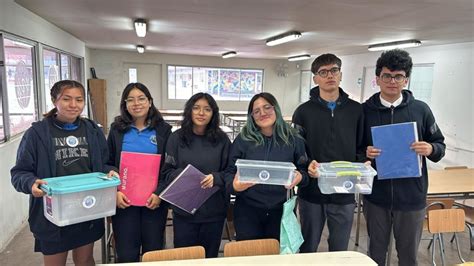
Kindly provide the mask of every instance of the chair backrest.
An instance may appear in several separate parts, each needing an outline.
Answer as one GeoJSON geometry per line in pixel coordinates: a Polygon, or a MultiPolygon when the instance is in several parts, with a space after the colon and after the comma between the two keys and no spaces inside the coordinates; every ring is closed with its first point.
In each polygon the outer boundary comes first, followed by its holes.
{"type": "Polygon", "coordinates": [[[437,209],[450,209],[452,208],[455,201],[453,198],[427,198],[426,203],[427,201],[426,211],[437,209]]]}
{"type": "Polygon", "coordinates": [[[205,258],[205,249],[201,246],[190,246],[192,247],[177,248],[161,250],[151,251],[145,253],[142,258],[142,262],[158,261],[175,260],[198,259],[205,258]]]}
{"type": "Polygon", "coordinates": [[[274,255],[280,253],[279,241],[275,239],[258,239],[254,240],[248,240],[233,242],[226,243],[224,247],[224,257],[246,256],[265,255],[274,255]]]}
{"type": "Polygon", "coordinates": [[[428,211],[428,229],[430,233],[435,233],[456,232],[460,232],[464,231],[465,215],[464,210],[460,209],[440,209],[436,210],[432,210],[428,211]]]}

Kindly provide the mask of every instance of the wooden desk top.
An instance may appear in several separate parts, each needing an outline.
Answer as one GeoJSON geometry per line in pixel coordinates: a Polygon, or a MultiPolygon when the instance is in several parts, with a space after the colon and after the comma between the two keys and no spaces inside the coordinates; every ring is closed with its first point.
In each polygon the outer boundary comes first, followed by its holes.
{"type": "Polygon", "coordinates": [[[301,254],[279,255],[251,256],[239,257],[221,257],[209,259],[175,260],[177,261],[144,262],[140,263],[126,263],[123,265],[137,265],[146,266],[150,265],[165,266],[173,266],[180,265],[184,266],[217,265],[247,266],[252,265],[262,265],[283,266],[292,265],[290,266],[303,265],[377,265],[374,261],[365,254],[353,251],[342,251],[338,252],[327,252],[307,253],[301,254]]]}
{"type": "Polygon", "coordinates": [[[467,169],[461,169],[439,170],[429,170],[428,173],[429,185],[428,190],[428,194],[439,194],[474,193],[474,168],[469,168],[467,169]]]}

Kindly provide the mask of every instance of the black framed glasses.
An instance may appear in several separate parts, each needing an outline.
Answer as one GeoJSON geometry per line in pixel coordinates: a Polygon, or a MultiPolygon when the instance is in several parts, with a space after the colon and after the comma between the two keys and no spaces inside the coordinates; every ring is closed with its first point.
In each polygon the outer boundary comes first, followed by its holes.
{"type": "Polygon", "coordinates": [[[320,70],[316,72],[316,74],[323,78],[327,77],[329,72],[334,76],[338,75],[340,73],[340,69],[339,67],[335,67],[330,69],[329,70],[325,69],[320,70]]]}
{"type": "Polygon", "coordinates": [[[401,74],[397,74],[393,76],[391,74],[385,73],[380,76],[381,80],[385,83],[389,83],[393,80],[392,79],[397,83],[401,83],[405,81],[407,77],[401,74]]]}
{"type": "Polygon", "coordinates": [[[260,108],[254,109],[251,114],[254,118],[257,118],[264,114],[262,113],[268,114],[272,114],[274,111],[274,106],[270,105],[271,104],[267,104],[260,108]]]}

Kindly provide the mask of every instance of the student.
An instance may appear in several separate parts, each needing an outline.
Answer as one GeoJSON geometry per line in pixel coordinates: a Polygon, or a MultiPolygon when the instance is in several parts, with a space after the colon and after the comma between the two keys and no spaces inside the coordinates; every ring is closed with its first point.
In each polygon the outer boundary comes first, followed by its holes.
{"type": "Polygon", "coordinates": [[[283,120],[280,107],[272,94],[264,92],[255,95],[251,100],[248,107],[248,118],[246,123],[232,145],[228,168],[225,174],[232,185],[230,190],[236,197],[234,208],[234,223],[237,241],[253,239],[271,238],[279,240],[280,234],[280,225],[284,203],[287,199],[287,189],[291,189],[296,185],[305,186],[308,180],[306,171],[308,160],[305,150],[304,141],[298,134],[296,130],[292,128],[283,120]],[[297,168],[293,182],[288,186],[245,183],[240,182],[236,173],[236,168],[235,164],[237,159],[262,160],[269,161],[292,162],[297,168]]]}
{"type": "Polygon", "coordinates": [[[369,256],[380,265],[385,265],[386,256],[391,232],[393,230],[398,257],[399,265],[417,265],[417,253],[423,229],[428,181],[426,158],[434,162],[441,160],[445,153],[444,138],[428,105],[414,98],[411,92],[403,89],[407,85],[412,69],[412,59],[406,51],[396,49],[383,52],[376,62],[376,81],[381,91],[375,94],[363,104],[365,116],[365,139],[368,144],[366,154],[368,158],[374,159],[383,151],[372,146],[371,127],[381,125],[408,122],[417,122],[417,126],[419,141],[413,143],[411,147],[416,153],[422,156],[422,176],[418,177],[398,179],[380,180],[376,177],[373,182],[372,195],[364,195],[364,214],[366,219],[369,238],[369,256]]]}
{"type": "Polygon", "coordinates": [[[219,128],[219,109],[216,102],[211,95],[204,93],[196,93],[185,103],[184,116],[181,124],[181,128],[171,134],[167,146],[167,152],[165,166],[163,170],[168,183],[172,182],[183,170],[189,163],[207,176],[200,182],[204,189],[216,186],[221,188],[215,193],[192,215],[172,205],[173,217],[174,247],[183,247],[199,245],[205,247],[206,257],[217,257],[230,195],[226,193],[225,186],[224,171],[226,167],[230,144],[229,137],[219,128]]]}
{"type": "Polygon", "coordinates": [[[301,253],[316,252],[320,243],[322,232],[326,222],[328,227],[329,233],[328,241],[329,251],[342,251],[347,250],[352,226],[355,206],[354,194],[322,194],[318,186],[317,171],[318,162],[345,161],[355,162],[363,160],[365,147],[363,143],[363,112],[361,104],[349,99],[348,95],[339,86],[342,76],[341,69],[342,61],[333,54],[324,54],[317,57],[313,62],[311,67],[314,83],[319,85],[310,90],[310,100],[304,103],[297,108],[293,116],[293,123],[300,131],[307,143],[308,154],[312,160],[308,170],[310,177],[309,185],[298,190],[299,212],[304,242],[300,249],[301,253]]]}
{"type": "MultiPolygon", "coordinates": [[[[161,165],[163,165],[166,143],[172,127],[165,122],[153,103],[153,99],[147,87],[140,83],[130,83],[125,88],[122,94],[120,104],[120,115],[115,118],[108,137],[108,143],[110,154],[108,164],[113,165],[117,170],[120,166],[120,159],[122,151],[156,154],[162,154],[161,165]]],[[[165,186],[163,176],[159,175],[158,185],[155,192],[150,194],[146,206],[131,206],[127,197],[121,192],[117,191],[117,211],[112,220],[118,262],[139,262],[140,254],[149,251],[163,249],[165,229],[168,209],[168,205],[162,201],[158,196],[165,186]]]]}
{"type": "Polygon", "coordinates": [[[107,172],[112,169],[105,166],[108,154],[105,137],[100,128],[91,120],[80,117],[85,105],[85,89],[81,83],[70,80],[64,80],[55,83],[52,87],[50,93],[54,108],[44,115],[42,120],[34,123],[25,133],[18,148],[16,164],[11,170],[11,181],[16,190],[30,195],[29,216],[30,229],[35,239],[34,251],[43,253],[44,265],[65,265],[69,250],[72,250],[73,260],[76,265],[94,265],[93,250],[94,242],[102,237],[104,233],[104,219],[98,219],[61,227],[56,226],[45,218],[43,212],[43,197],[45,193],[40,189],[40,185],[48,183],[43,178],[55,177],[93,172],[107,172]]]}

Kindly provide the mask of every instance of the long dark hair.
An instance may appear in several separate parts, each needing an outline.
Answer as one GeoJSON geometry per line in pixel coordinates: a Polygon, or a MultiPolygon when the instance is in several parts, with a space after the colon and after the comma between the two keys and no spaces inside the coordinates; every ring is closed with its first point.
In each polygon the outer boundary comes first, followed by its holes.
{"type": "Polygon", "coordinates": [[[211,119],[209,123],[206,127],[205,134],[206,137],[211,143],[216,144],[219,138],[220,138],[226,134],[219,127],[220,123],[220,119],[219,108],[216,102],[212,96],[206,93],[199,92],[193,95],[186,103],[184,109],[184,114],[183,119],[181,122],[181,128],[179,136],[182,141],[183,145],[189,146],[192,141],[193,135],[193,131],[192,110],[194,105],[197,101],[201,99],[205,99],[208,103],[212,110],[212,115],[211,119]]]}
{"type": "Polygon", "coordinates": [[[275,97],[271,94],[266,92],[262,92],[253,96],[249,103],[247,114],[247,121],[245,125],[241,131],[241,137],[245,140],[253,141],[258,145],[262,145],[264,142],[264,137],[251,114],[252,114],[254,103],[257,99],[261,98],[265,99],[268,103],[274,107],[276,118],[276,120],[273,126],[273,132],[272,137],[278,140],[282,141],[286,144],[290,144],[295,138],[299,136],[298,131],[283,120],[281,109],[275,97]]]}
{"type": "Polygon", "coordinates": [[[133,122],[133,118],[129,112],[128,112],[125,100],[127,99],[130,93],[133,89],[137,89],[143,92],[148,99],[151,105],[148,112],[147,116],[146,121],[151,128],[155,128],[163,119],[161,114],[155,106],[153,99],[149,90],[144,84],[140,83],[129,83],[125,88],[122,93],[120,104],[120,115],[115,117],[114,123],[117,127],[119,131],[124,131],[128,130],[133,122]]]}
{"type": "MultiPolygon", "coordinates": [[[[72,80],[62,80],[57,82],[52,86],[52,87],[50,91],[51,101],[54,103],[61,95],[65,89],[77,88],[81,90],[82,94],[85,99],[85,89],[83,85],[79,82],[72,80]]],[[[43,117],[52,117],[56,115],[58,110],[55,106],[54,108],[47,112],[47,113],[43,114],[43,117]]]]}

